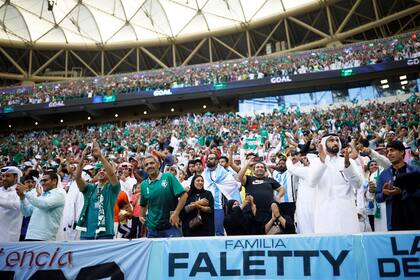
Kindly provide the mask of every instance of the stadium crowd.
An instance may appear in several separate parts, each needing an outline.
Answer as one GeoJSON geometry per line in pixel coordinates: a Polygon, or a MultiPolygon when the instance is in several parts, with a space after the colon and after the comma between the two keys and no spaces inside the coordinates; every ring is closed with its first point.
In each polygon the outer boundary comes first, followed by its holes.
{"type": "Polygon", "coordinates": [[[37,240],[62,240],[193,236],[278,234],[289,233],[350,233],[367,231],[420,230],[419,208],[420,204],[420,161],[419,156],[420,134],[420,99],[385,104],[374,102],[362,107],[356,105],[306,113],[290,109],[245,118],[233,113],[219,114],[190,114],[173,118],[128,122],[121,125],[109,123],[79,129],[41,130],[1,135],[0,225],[0,241],[37,240]]]}
{"type": "Polygon", "coordinates": [[[141,91],[205,85],[234,81],[258,79],[266,77],[296,75],[315,72],[343,69],[402,60],[420,56],[420,35],[411,33],[396,37],[349,45],[339,48],[333,48],[282,55],[271,55],[247,59],[236,60],[178,68],[159,70],[129,74],[74,80],[66,82],[38,84],[31,88],[21,88],[14,90],[0,91],[0,107],[18,105],[44,103],[61,101],[72,98],[91,98],[97,95],[108,96],[120,94],[137,94],[141,91]]]}

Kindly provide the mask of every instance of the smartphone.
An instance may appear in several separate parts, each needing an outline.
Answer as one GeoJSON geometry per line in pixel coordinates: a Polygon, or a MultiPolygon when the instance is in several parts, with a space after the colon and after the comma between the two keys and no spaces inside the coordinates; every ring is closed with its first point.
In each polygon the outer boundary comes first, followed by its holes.
{"type": "Polygon", "coordinates": [[[87,146],[87,154],[90,154],[92,152],[93,144],[94,143],[89,143],[85,146],[87,146]]]}

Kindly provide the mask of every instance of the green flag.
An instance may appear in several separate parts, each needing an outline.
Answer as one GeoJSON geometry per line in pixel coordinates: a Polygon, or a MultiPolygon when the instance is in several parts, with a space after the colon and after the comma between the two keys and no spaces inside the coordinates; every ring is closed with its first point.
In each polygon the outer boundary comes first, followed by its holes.
{"type": "Polygon", "coordinates": [[[53,145],[57,146],[57,148],[60,144],[60,140],[58,138],[54,138],[52,141],[53,145]]]}
{"type": "Polygon", "coordinates": [[[255,137],[248,137],[250,138],[246,138],[245,141],[243,148],[246,150],[255,150],[257,147],[257,138],[255,137]]]}

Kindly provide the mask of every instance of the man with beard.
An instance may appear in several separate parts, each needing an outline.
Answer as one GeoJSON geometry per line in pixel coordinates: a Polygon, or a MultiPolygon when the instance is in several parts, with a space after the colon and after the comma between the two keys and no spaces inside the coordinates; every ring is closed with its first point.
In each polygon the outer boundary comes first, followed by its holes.
{"type": "Polygon", "coordinates": [[[387,156],[393,166],[385,169],[379,176],[377,183],[376,193],[375,197],[377,202],[386,202],[387,224],[388,230],[420,230],[420,220],[419,216],[420,206],[420,190],[419,185],[420,169],[414,166],[408,164],[404,161],[405,151],[404,144],[400,141],[393,141],[386,146],[387,156]]]}
{"type": "Polygon", "coordinates": [[[357,213],[353,188],[360,188],[363,183],[362,175],[358,170],[354,161],[349,158],[351,152],[347,149],[344,150],[344,158],[340,157],[341,143],[339,137],[334,134],[329,134],[322,138],[320,145],[318,145],[319,159],[312,164],[311,177],[309,181],[309,185],[316,186],[316,204],[314,214],[314,233],[355,233],[360,232],[360,228],[357,213]]]}
{"type": "Polygon", "coordinates": [[[93,143],[92,155],[102,163],[103,167],[98,173],[98,182],[95,184],[90,183],[86,184],[85,180],[81,176],[83,165],[83,161],[87,154],[90,147],[86,147],[82,152],[82,156],[76,170],[75,180],[79,189],[83,194],[84,198],[84,203],[77,226],[77,229],[81,231],[80,239],[83,240],[106,239],[112,239],[114,235],[114,207],[121,188],[114,168],[102,154],[99,147],[98,142],[93,143]]]}
{"type": "Polygon", "coordinates": [[[42,186],[42,194],[39,188],[29,191],[29,185],[19,184],[17,188],[17,192],[21,200],[20,209],[25,217],[32,216],[29,222],[25,240],[30,241],[55,241],[62,217],[65,201],[65,191],[57,186],[59,179],[58,175],[54,172],[47,171],[43,176],[40,182],[42,186]]]}
{"type": "MultiPolygon", "coordinates": [[[[212,152],[208,154],[206,161],[206,167],[203,174],[204,182],[204,188],[212,193],[214,200],[214,212],[215,228],[216,236],[224,236],[224,229],[223,225],[224,219],[224,206],[226,199],[230,200],[234,199],[240,201],[239,185],[232,175],[221,166],[218,163],[218,157],[216,153],[212,152]]],[[[197,165],[196,167],[196,173],[197,171],[197,165]]]]}
{"type": "Polygon", "coordinates": [[[249,159],[246,163],[246,165],[239,171],[238,178],[244,187],[247,196],[249,195],[253,197],[257,210],[255,218],[256,223],[254,227],[251,231],[252,234],[266,234],[263,225],[266,220],[270,217],[271,205],[273,201],[280,201],[281,197],[284,193],[284,190],[278,182],[272,178],[266,177],[265,175],[267,168],[265,164],[261,162],[257,162],[254,164],[249,159]],[[252,163],[254,176],[249,175],[245,175],[246,171],[252,163]],[[273,193],[275,191],[277,192],[277,196],[275,199],[273,193]]]}
{"type": "Polygon", "coordinates": [[[16,192],[17,184],[19,181],[21,175],[22,177],[22,172],[18,168],[14,166],[8,166],[1,169],[0,196],[0,242],[15,242],[19,241],[20,231],[21,226],[22,218],[19,207],[20,205],[20,201],[18,196],[16,192]]]}
{"type": "Polygon", "coordinates": [[[177,179],[170,173],[160,173],[160,166],[158,160],[152,156],[147,156],[144,160],[145,171],[149,174],[148,178],[141,183],[141,196],[140,200],[141,214],[139,218],[141,223],[145,224],[148,230],[147,238],[173,237],[181,237],[182,235],[180,228],[179,217],[180,213],[186,202],[188,195],[177,179]]]}

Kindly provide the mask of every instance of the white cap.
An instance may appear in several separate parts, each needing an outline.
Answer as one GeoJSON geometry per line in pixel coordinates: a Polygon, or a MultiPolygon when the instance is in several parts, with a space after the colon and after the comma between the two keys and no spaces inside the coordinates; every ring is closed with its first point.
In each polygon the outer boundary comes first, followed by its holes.
{"type": "Polygon", "coordinates": [[[84,165],[83,170],[88,170],[96,168],[92,165],[89,164],[85,166],[84,165]]]}
{"type": "Polygon", "coordinates": [[[25,161],[23,165],[27,167],[33,167],[33,165],[31,161],[26,161],[26,163],[25,161]]]}

